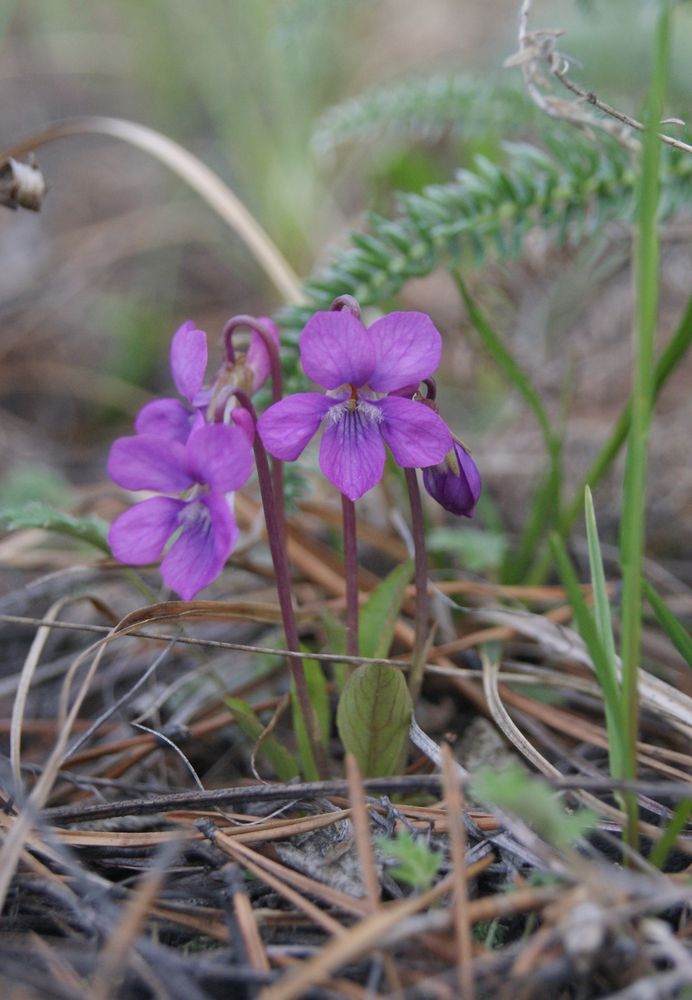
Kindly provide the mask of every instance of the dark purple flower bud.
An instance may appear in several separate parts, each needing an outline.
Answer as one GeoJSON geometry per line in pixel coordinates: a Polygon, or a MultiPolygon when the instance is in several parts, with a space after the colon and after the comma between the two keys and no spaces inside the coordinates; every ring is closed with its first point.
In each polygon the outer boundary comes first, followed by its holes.
{"type": "Polygon", "coordinates": [[[442,463],[423,469],[423,481],[426,490],[444,509],[456,515],[471,517],[481,493],[481,481],[479,472],[470,454],[459,442],[455,440],[453,449],[448,453],[442,463]]]}

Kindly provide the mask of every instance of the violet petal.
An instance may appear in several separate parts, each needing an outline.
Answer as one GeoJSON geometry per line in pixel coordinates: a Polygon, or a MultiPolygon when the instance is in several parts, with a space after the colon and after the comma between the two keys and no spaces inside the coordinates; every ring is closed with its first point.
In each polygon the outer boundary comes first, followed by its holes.
{"type": "Polygon", "coordinates": [[[208,424],[192,432],[186,444],[186,458],[191,476],[199,483],[207,484],[214,490],[223,493],[240,488],[247,480],[252,469],[253,455],[246,433],[237,425],[208,424]]]}
{"type": "Polygon", "coordinates": [[[156,561],[160,558],[166,543],[176,529],[180,512],[186,506],[184,501],[166,497],[155,497],[141,502],[128,509],[113,522],[109,531],[108,540],[114,557],[124,564],[141,565],[156,561]]]}
{"type": "Polygon", "coordinates": [[[368,382],[376,360],[375,352],[369,335],[362,323],[348,310],[315,313],[308,322],[299,339],[302,367],[309,378],[327,389],[334,389],[346,383],[359,387],[368,382]]]}
{"type": "Polygon", "coordinates": [[[138,434],[151,434],[179,441],[184,444],[190,434],[194,414],[177,399],[166,398],[155,400],[145,405],[138,413],[135,422],[135,428],[138,434]]]}
{"type": "Polygon", "coordinates": [[[173,378],[176,386],[181,395],[192,403],[196,395],[202,387],[207,365],[207,338],[204,332],[196,328],[192,321],[186,321],[176,332],[172,340],[170,352],[170,361],[173,378]]]}
{"type": "Polygon", "coordinates": [[[269,407],[258,420],[257,429],[266,450],[273,456],[286,461],[292,461],[298,458],[308,443],[317,431],[324,416],[338,401],[318,393],[297,393],[286,398],[269,407]]]}
{"type": "Polygon", "coordinates": [[[441,336],[427,315],[420,312],[394,312],[379,319],[367,329],[377,354],[374,370],[369,379],[369,385],[376,391],[387,392],[398,389],[411,383],[417,384],[432,374],[439,365],[442,347],[441,336]]]}
{"type": "Polygon", "coordinates": [[[161,563],[161,574],[166,584],[174,590],[184,600],[190,600],[220,574],[238,536],[238,529],[227,498],[223,494],[211,493],[188,502],[178,518],[183,529],[161,563]]]}
{"type": "Polygon", "coordinates": [[[122,487],[134,490],[143,489],[175,494],[179,493],[193,485],[195,481],[187,471],[184,445],[177,441],[149,434],[141,434],[136,436],[119,438],[111,446],[108,462],[108,472],[111,478],[122,487]]]}
{"type": "Polygon", "coordinates": [[[368,403],[361,403],[354,411],[344,408],[338,416],[335,411],[323,434],[319,458],[321,470],[338,490],[354,501],[378,483],[382,476],[386,454],[380,431],[379,413],[368,403]]]}
{"type": "Polygon", "coordinates": [[[384,398],[374,403],[380,410],[384,418],[381,427],[382,436],[389,447],[397,463],[403,467],[423,467],[440,463],[453,446],[453,438],[447,426],[440,416],[424,403],[396,396],[384,398]]]}

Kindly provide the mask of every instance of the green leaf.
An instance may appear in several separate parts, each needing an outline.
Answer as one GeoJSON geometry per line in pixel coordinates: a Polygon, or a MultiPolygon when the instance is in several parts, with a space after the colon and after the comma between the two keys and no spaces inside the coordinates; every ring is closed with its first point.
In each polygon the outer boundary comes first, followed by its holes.
{"type": "Polygon", "coordinates": [[[20,507],[5,507],[0,509],[0,528],[8,532],[37,528],[51,531],[71,537],[87,543],[110,555],[111,551],[107,541],[108,523],[94,516],[76,517],[39,502],[31,502],[20,507]]]}
{"type": "Polygon", "coordinates": [[[388,656],[406,589],[412,578],[414,570],[413,560],[408,560],[395,568],[383,581],[376,586],[360,610],[359,627],[360,652],[362,656],[376,658],[388,656]]]}
{"type": "MultiPolygon", "coordinates": [[[[329,693],[326,680],[320,662],[308,658],[303,661],[306,683],[310,700],[317,718],[323,746],[328,745],[331,725],[329,693]]],[[[313,754],[294,684],[291,684],[291,700],[293,724],[303,773],[306,780],[311,781],[319,780],[320,776],[313,754]]]]}
{"type": "Polygon", "coordinates": [[[376,842],[381,851],[398,861],[398,865],[387,868],[388,873],[397,880],[418,890],[423,891],[430,887],[434,881],[443,860],[443,853],[433,850],[420,836],[414,837],[409,831],[400,829],[395,838],[379,837],[376,842]]]}
{"type": "Polygon", "coordinates": [[[500,772],[490,767],[481,768],[472,779],[470,791],[473,797],[481,801],[512,813],[523,820],[545,839],[559,848],[563,849],[568,847],[594,827],[597,819],[596,815],[589,810],[566,811],[561,800],[546,783],[530,775],[521,767],[515,764],[500,772]]]}
{"type": "MultiPolygon", "coordinates": [[[[262,741],[256,751],[266,758],[281,781],[288,781],[295,777],[299,774],[299,768],[292,754],[281,745],[273,734],[269,734],[262,741]]],[[[260,739],[265,727],[257,717],[251,706],[241,699],[233,697],[226,697],[224,701],[228,708],[233,712],[237,725],[246,736],[256,744],[260,739]]]]}
{"type": "Polygon", "coordinates": [[[657,592],[645,579],[643,585],[644,592],[660,625],[688,664],[692,667],[692,637],[671,611],[657,592]]]}
{"type": "Polygon", "coordinates": [[[337,714],[337,724],[344,748],[356,757],[362,774],[367,777],[388,776],[398,769],[406,741],[412,713],[412,702],[403,674],[395,668],[382,664],[366,664],[357,668],[348,680],[339,702],[337,714]]]}

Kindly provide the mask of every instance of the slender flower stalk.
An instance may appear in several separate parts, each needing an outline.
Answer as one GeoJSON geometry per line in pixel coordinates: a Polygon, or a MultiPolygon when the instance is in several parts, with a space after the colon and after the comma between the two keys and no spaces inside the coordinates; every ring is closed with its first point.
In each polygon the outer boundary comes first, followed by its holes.
{"type": "MultiPolygon", "coordinates": [[[[240,314],[229,319],[223,329],[222,337],[230,370],[244,369],[247,373],[246,384],[237,387],[249,393],[256,391],[266,380],[267,375],[271,375],[272,395],[272,402],[277,404],[283,397],[283,376],[278,345],[278,330],[271,320],[264,318],[258,318],[245,314],[240,314]],[[249,328],[252,332],[252,338],[247,353],[241,360],[237,356],[232,342],[234,332],[243,327],[249,328]]],[[[285,534],[284,492],[283,464],[278,458],[272,458],[272,473],[275,501],[282,530],[285,534]]]]}
{"type": "Polygon", "coordinates": [[[354,502],[342,494],[342,508],[344,555],[346,576],[346,651],[349,656],[359,656],[359,608],[357,534],[355,508],[354,502]]]}
{"type": "MultiPolygon", "coordinates": [[[[253,447],[270,551],[275,574],[277,591],[282,617],[287,647],[293,653],[300,653],[300,644],[291,595],[291,584],[284,536],[277,509],[266,451],[259,435],[254,433],[253,447]]],[[[329,774],[325,750],[322,744],[318,723],[310,698],[302,659],[291,657],[289,663],[313,755],[319,773],[323,778],[329,774]]],[[[247,394],[236,388],[233,392],[240,404],[251,417],[254,427],[257,422],[257,415],[247,394]]]]}
{"type": "Polygon", "coordinates": [[[411,513],[411,523],[414,546],[415,571],[414,575],[415,597],[415,636],[411,670],[409,676],[409,688],[414,705],[422,684],[428,640],[429,612],[428,579],[428,562],[425,538],[425,530],[422,505],[416,470],[406,468],[404,472],[408,491],[411,513]]]}

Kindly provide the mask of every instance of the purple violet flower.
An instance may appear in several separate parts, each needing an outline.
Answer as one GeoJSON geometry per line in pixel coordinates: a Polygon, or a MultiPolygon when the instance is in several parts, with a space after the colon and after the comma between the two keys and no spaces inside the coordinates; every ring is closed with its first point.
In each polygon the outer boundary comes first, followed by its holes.
{"type": "MultiPolygon", "coordinates": [[[[107,468],[112,479],[126,489],[155,491],[166,495],[144,500],[123,513],[112,524],[108,538],[114,557],[126,564],[141,565],[157,561],[165,551],[160,572],[165,583],[187,601],[219,575],[237,539],[238,529],[227,494],[241,487],[249,477],[252,466],[252,450],[246,434],[240,427],[210,423],[192,430],[185,442],[147,433],[117,439],[111,447],[107,468]]],[[[193,371],[191,383],[197,378],[193,371]]]]}
{"type": "Polygon", "coordinates": [[[193,428],[203,424],[202,412],[209,400],[209,393],[202,390],[207,364],[207,335],[197,328],[192,321],[186,321],[174,334],[170,350],[170,362],[173,379],[179,392],[188,402],[189,406],[185,406],[180,400],[172,398],[157,399],[147,404],[139,411],[135,423],[137,433],[164,437],[184,444],[193,428]]]}
{"type": "Polygon", "coordinates": [[[445,457],[444,461],[439,464],[423,469],[423,482],[426,490],[442,507],[453,514],[471,517],[481,493],[481,481],[479,472],[471,456],[461,443],[455,440],[453,448],[445,457]]]}
{"type": "Polygon", "coordinates": [[[302,367],[310,378],[329,391],[324,395],[315,392],[297,393],[269,407],[258,421],[257,430],[268,452],[281,460],[295,461],[325,421],[319,456],[321,471],[346,496],[355,501],[380,481],[384,468],[386,444],[400,466],[408,468],[429,466],[441,462],[454,443],[445,422],[429,407],[409,398],[385,394],[427,378],[437,367],[441,354],[441,336],[427,315],[415,312],[399,312],[384,316],[367,329],[349,310],[316,313],[304,328],[299,341],[302,367]]]}

